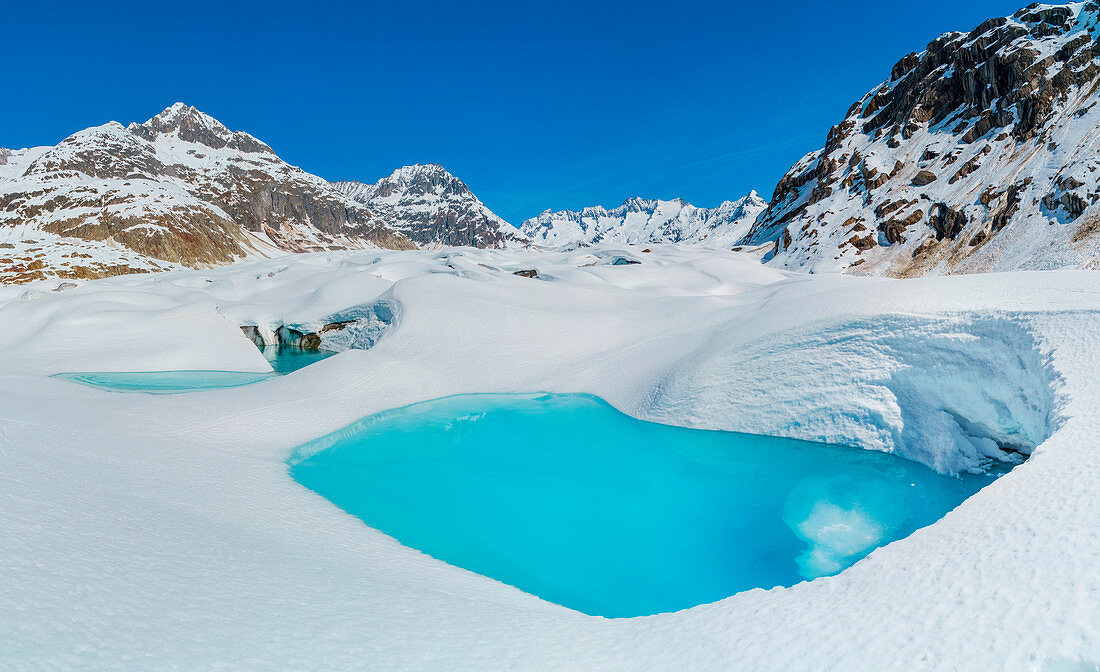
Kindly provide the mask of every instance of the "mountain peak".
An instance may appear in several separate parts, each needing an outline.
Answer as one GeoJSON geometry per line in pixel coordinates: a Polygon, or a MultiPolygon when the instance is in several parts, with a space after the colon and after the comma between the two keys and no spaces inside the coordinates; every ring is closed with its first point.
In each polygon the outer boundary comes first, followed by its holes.
{"type": "Polygon", "coordinates": [[[225,125],[194,107],[181,102],[176,102],[145,122],[144,126],[155,126],[165,130],[169,129],[174,130],[187,126],[198,126],[212,130],[220,134],[231,133],[225,125]]]}
{"type": "Polygon", "coordinates": [[[432,176],[444,179],[457,179],[441,165],[436,163],[420,164],[419,163],[401,167],[395,170],[387,177],[382,179],[394,181],[407,180],[423,176],[432,176]]]}
{"type": "Polygon", "coordinates": [[[181,102],[176,102],[142,124],[131,124],[128,129],[141,137],[151,141],[160,136],[173,134],[182,141],[199,144],[215,149],[221,149],[227,147],[244,152],[274,154],[270,147],[246,133],[234,132],[219,121],[194,107],[181,102]]]}
{"type": "Polygon", "coordinates": [[[420,244],[429,245],[470,245],[478,247],[502,247],[518,240],[518,231],[486,207],[469,188],[466,184],[437,163],[402,166],[374,184],[365,184],[358,182],[337,182],[334,186],[353,200],[364,205],[420,244]]]}
{"type": "Polygon", "coordinates": [[[457,196],[465,196],[471,193],[466,184],[449,172],[441,164],[429,163],[401,167],[374,185],[374,198],[385,198],[397,194],[403,197],[428,195],[429,194],[457,196]]]}
{"type": "Polygon", "coordinates": [[[628,211],[638,212],[648,210],[657,203],[653,201],[638,196],[634,196],[626,199],[617,209],[624,209],[628,211]]]}
{"type": "Polygon", "coordinates": [[[404,166],[395,170],[392,175],[401,174],[437,173],[445,173],[449,174],[444,167],[440,164],[434,162],[423,164],[418,163],[404,166]]]}

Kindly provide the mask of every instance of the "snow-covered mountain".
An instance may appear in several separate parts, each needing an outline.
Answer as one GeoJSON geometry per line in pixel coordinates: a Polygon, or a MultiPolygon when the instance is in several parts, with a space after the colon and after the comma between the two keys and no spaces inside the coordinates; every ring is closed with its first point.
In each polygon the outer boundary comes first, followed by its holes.
{"type": "Polygon", "coordinates": [[[415,243],[370,209],[352,199],[324,179],[285,163],[265,144],[247,133],[235,132],[195,108],[178,102],[144,123],[125,126],[112,122],[75,133],[54,147],[0,151],[0,282],[25,282],[49,277],[82,278],[178,267],[206,267],[281,253],[371,247],[412,249],[415,243]]]}
{"type": "Polygon", "coordinates": [[[753,191],[748,195],[735,201],[727,201],[712,209],[695,207],[681,199],[667,200],[632,198],[615,208],[607,209],[601,206],[587,207],[579,211],[545,211],[536,217],[525,221],[520,228],[522,235],[539,244],[558,245],[581,242],[585,243],[610,242],[640,244],[658,242],[732,245],[744,236],[768,204],[753,191]]]}
{"type": "Polygon", "coordinates": [[[487,208],[463,182],[437,164],[417,165],[402,167],[373,185],[355,181],[335,182],[334,186],[355,201],[365,206],[407,237],[422,246],[443,245],[461,245],[482,248],[500,248],[520,239],[518,230],[487,208]]]}
{"type": "Polygon", "coordinates": [[[1100,3],[1093,0],[1063,5],[1033,5],[1009,17],[988,20],[969,33],[947,33],[932,41],[924,52],[907,55],[895,65],[888,80],[853,105],[842,122],[830,130],[824,148],[805,156],[780,180],[769,207],[742,242],[749,245],[775,240],[775,264],[814,270],[853,269],[857,272],[898,276],[1072,266],[1097,267],[1100,262],[1100,105],[1100,3]]]}

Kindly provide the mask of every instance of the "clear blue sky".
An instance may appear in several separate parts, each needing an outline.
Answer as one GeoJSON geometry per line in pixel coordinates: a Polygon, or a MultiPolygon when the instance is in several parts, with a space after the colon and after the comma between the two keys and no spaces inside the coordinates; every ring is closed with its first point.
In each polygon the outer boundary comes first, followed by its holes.
{"type": "Polygon", "coordinates": [[[465,181],[492,208],[514,224],[543,210],[617,204],[630,196],[681,198],[710,207],[754,188],[767,198],[790,163],[823,144],[828,127],[839,121],[852,102],[885,78],[896,59],[948,30],[969,30],[986,18],[1010,14],[1027,0],[925,0],[917,4],[874,1],[702,2],[509,1],[505,2],[204,2],[113,3],[0,1],[0,147],[53,144],[76,130],[108,121],[143,121],[178,99],[196,106],[237,130],[245,130],[267,142],[285,159],[325,178],[373,181],[406,163],[440,162],[465,181]]]}

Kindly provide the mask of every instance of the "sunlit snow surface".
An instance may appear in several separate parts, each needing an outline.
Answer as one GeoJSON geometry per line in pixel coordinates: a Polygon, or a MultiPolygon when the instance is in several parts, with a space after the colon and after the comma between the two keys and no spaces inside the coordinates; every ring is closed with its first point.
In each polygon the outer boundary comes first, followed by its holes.
{"type": "Polygon", "coordinates": [[[0,574],[0,669],[355,669],[448,672],[802,671],[1085,670],[1100,662],[1100,450],[1100,272],[1007,273],[904,280],[782,273],[749,255],[690,246],[603,246],[570,250],[437,250],[316,253],[214,269],[116,277],[60,291],[56,282],[0,289],[0,574]],[[369,415],[455,394],[542,391],[594,394],[635,418],[688,427],[741,431],[855,446],[908,458],[950,475],[990,461],[1005,445],[1030,458],[928,526],[883,547],[838,574],[784,588],[744,591],[716,603],[634,620],[586,616],[420,552],[371,527],[288,477],[286,461],[294,449],[369,415]],[[198,394],[114,394],[50,377],[59,372],[196,369],[271,372],[271,367],[239,326],[256,324],[265,335],[284,325],[317,334],[328,324],[378,315],[384,303],[388,320],[357,350],[355,326],[323,334],[342,355],[265,382],[198,394]],[[613,267],[618,256],[643,262],[613,267]]]}
{"type": "Polygon", "coordinates": [[[58,374],[57,377],[105,389],[124,392],[140,392],[156,394],[169,394],[236,387],[263,381],[279,375],[285,375],[335,354],[329,351],[268,346],[260,349],[273,369],[271,373],[262,373],[208,370],[153,371],[129,372],[93,372],[58,374]]]}
{"type": "Polygon", "coordinates": [[[372,416],[341,432],[301,448],[290,472],[296,480],[401,542],[451,563],[516,586],[551,601],[594,615],[625,617],[673,611],[718,600],[746,589],[793,585],[801,580],[839,572],[876,548],[931,523],[993,479],[989,476],[946,477],[914,462],[879,452],[739,433],[693,430],[639,421],[622,414],[600,399],[584,395],[465,395],[418,404],[372,416]]]}

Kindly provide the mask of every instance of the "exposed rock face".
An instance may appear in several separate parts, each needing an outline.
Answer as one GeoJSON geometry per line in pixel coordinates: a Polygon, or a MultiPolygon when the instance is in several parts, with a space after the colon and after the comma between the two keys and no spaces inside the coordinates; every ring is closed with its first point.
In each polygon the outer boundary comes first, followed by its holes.
{"type": "Polygon", "coordinates": [[[1009,17],[989,20],[969,33],[948,33],[932,41],[924,52],[907,55],[896,64],[888,80],[852,106],[843,121],[830,130],[823,148],[804,157],[780,180],[770,204],[741,244],[759,244],[789,236],[790,244],[777,244],[773,264],[824,271],[859,267],[857,272],[901,276],[927,274],[1090,265],[1100,254],[1100,235],[1080,222],[1095,221],[1094,206],[1100,197],[1100,161],[1093,148],[1100,140],[1100,48],[1095,37],[1100,29],[1100,1],[1057,6],[1033,5],[1009,17]],[[860,226],[879,232],[873,241],[855,231],[860,226]]]}
{"type": "Polygon", "coordinates": [[[36,273],[13,275],[0,267],[0,281],[32,280],[44,277],[90,277],[176,266],[205,267],[287,251],[298,252],[378,246],[401,249],[416,247],[411,240],[321,178],[285,163],[265,144],[245,133],[234,132],[196,109],[177,103],[143,124],[124,126],[114,122],[75,133],[54,147],[5,152],[0,172],[0,239],[14,238],[39,242],[29,262],[41,264],[36,273]],[[60,241],[86,241],[91,262],[72,263],[70,257],[52,253],[60,241]],[[103,252],[120,249],[128,263],[104,263],[103,252]]]}
{"type": "Polygon", "coordinates": [[[700,243],[731,246],[744,236],[758,216],[768,204],[754,192],[736,201],[727,201],[715,208],[698,208],[681,199],[663,200],[632,198],[615,208],[587,207],[579,211],[546,211],[522,224],[520,231],[535,243],[546,245],[558,245],[576,243],[616,242],[634,244],[663,242],[674,243],[700,243]]]}
{"type": "Polygon", "coordinates": [[[390,226],[420,245],[444,245],[498,248],[523,241],[519,231],[487,208],[464,183],[437,164],[417,165],[402,167],[373,185],[353,181],[333,183],[340,191],[377,214],[390,226]]]}

